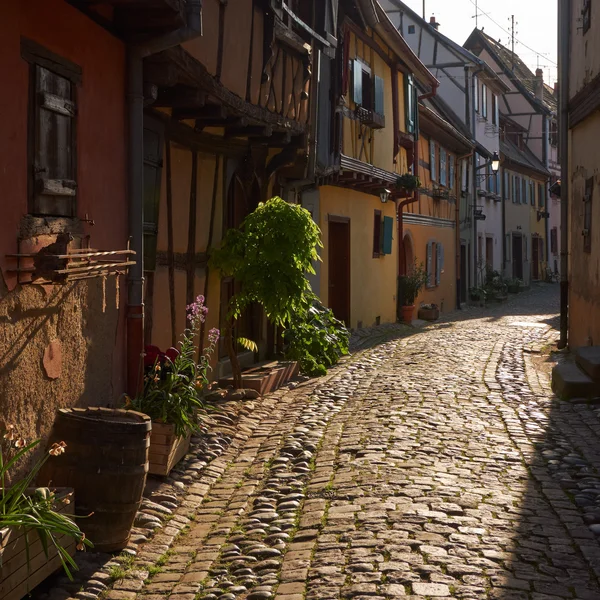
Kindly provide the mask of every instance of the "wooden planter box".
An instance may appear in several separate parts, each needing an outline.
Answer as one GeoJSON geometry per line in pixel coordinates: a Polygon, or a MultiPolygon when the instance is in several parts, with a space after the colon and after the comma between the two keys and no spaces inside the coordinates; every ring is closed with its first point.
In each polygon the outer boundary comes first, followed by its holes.
{"type": "Polygon", "coordinates": [[[431,321],[436,321],[439,317],[439,309],[435,308],[436,309],[430,309],[420,308],[418,312],[418,318],[422,320],[431,321]]]}
{"type": "MultiPolygon", "coordinates": [[[[273,392],[296,377],[299,371],[299,367],[297,361],[277,361],[261,363],[252,368],[242,372],[242,388],[251,389],[256,390],[261,396],[273,392]]],[[[223,388],[233,386],[233,377],[219,379],[219,386],[223,388]]]]}
{"type": "MultiPolygon", "coordinates": [[[[28,567],[25,532],[21,529],[2,528],[0,532],[0,599],[5,600],[20,600],[49,576],[62,567],[60,558],[54,545],[49,544],[47,557],[38,535],[35,531],[30,531],[28,535],[29,543],[29,565],[28,567]]],[[[55,491],[58,502],[56,508],[57,512],[72,515],[74,511],[74,498],[69,505],[64,504],[59,500],[73,490],[69,488],[61,488],[55,491]]],[[[77,541],[68,536],[62,536],[57,539],[71,556],[75,555],[77,541]]]]}
{"type": "Polygon", "coordinates": [[[190,446],[191,433],[184,437],[176,436],[174,426],[170,425],[153,422],[150,439],[149,458],[149,473],[155,475],[165,476],[169,474],[172,469],[185,455],[188,451],[190,446]]]}

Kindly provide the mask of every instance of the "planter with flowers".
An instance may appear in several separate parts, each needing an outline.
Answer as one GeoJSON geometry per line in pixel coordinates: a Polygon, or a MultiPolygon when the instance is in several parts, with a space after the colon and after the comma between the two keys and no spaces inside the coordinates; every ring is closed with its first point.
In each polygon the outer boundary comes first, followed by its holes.
{"type": "Polygon", "coordinates": [[[8,485],[9,471],[37,446],[40,440],[27,444],[15,431],[11,425],[0,440],[0,597],[4,600],[19,600],[50,575],[62,566],[68,577],[72,578],[71,571],[78,568],[73,559],[76,549],[82,550],[91,544],[73,520],[73,490],[66,488],[32,488],[33,484],[41,468],[48,459],[63,453],[66,447],[64,442],[54,444],[34,465],[23,478],[8,485]]]}
{"type": "Polygon", "coordinates": [[[434,321],[438,319],[440,314],[439,307],[435,304],[424,304],[420,306],[418,313],[418,318],[422,320],[430,321],[434,321]]]}
{"type": "Polygon", "coordinates": [[[219,337],[219,330],[211,329],[208,334],[209,346],[202,351],[198,362],[196,342],[201,325],[205,320],[208,310],[204,305],[204,296],[199,296],[187,309],[189,326],[182,335],[179,349],[169,348],[166,352],[162,352],[155,346],[147,346],[145,353],[145,365],[144,388],[138,396],[132,399],[127,398],[125,407],[147,414],[152,418],[152,428],[149,453],[149,473],[157,475],[168,475],[171,470],[185,455],[189,448],[191,435],[198,427],[196,416],[197,410],[203,407],[202,392],[208,383],[207,373],[210,368],[209,362],[219,337]]]}
{"type": "Polygon", "coordinates": [[[418,176],[408,173],[402,175],[397,178],[396,183],[396,190],[399,197],[409,197],[421,186],[421,182],[418,176]]]}
{"type": "Polygon", "coordinates": [[[424,268],[423,264],[419,264],[415,261],[406,275],[398,277],[398,288],[399,312],[398,316],[404,323],[412,323],[415,308],[414,304],[417,297],[422,288],[427,284],[428,276],[424,268]]]}

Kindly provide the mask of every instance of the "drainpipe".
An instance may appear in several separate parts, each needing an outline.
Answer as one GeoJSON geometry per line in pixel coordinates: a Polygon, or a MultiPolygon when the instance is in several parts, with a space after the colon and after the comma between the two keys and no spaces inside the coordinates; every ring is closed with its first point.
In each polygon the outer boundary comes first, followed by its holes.
{"type": "MultiPolygon", "coordinates": [[[[477,266],[478,254],[477,223],[474,214],[474,209],[473,207],[472,216],[473,245],[472,249],[474,274],[474,285],[475,287],[479,286],[478,277],[478,264],[477,266]]],[[[475,93],[475,77],[480,73],[484,71],[484,67],[481,66],[474,70],[471,82],[471,96],[473,99],[473,108],[471,117],[472,125],[473,138],[477,143],[476,120],[475,107],[474,103],[475,93]]],[[[477,165],[475,163],[475,154],[474,156],[472,172],[473,182],[473,201],[476,206],[478,196],[477,191],[477,165]]],[[[482,99],[480,97],[479,102],[479,106],[480,108],[482,99]]]]}
{"type": "Polygon", "coordinates": [[[128,272],[127,343],[127,388],[130,395],[135,395],[141,386],[144,342],[144,308],[143,221],[143,112],[144,104],[143,81],[143,58],[190,40],[202,35],[202,22],[201,18],[202,0],[186,0],[186,26],[166,35],[157,37],[142,44],[130,44],[127,48],[127,93],[129,124],[129,154],[128,158],[129,178],[129,224],[130,246],[136,253],[136,260],[128,272]]]}
{"type": "Polygon", "coordinates": [[[568,138],[569,134],[568,110],[569,94],[569,64],[571,9],[571,0],[559,0],[558,7],[558,29],[559,51],[558,55],[559,85],[559,140],[561,171],[561,271],[560,294],[560,338],[558,348],[566,348],[568,341],[568,311],[569,289],[568,266],[569,234],[569,199],[570,185],[568,152],[569,148],[568,138]]]}

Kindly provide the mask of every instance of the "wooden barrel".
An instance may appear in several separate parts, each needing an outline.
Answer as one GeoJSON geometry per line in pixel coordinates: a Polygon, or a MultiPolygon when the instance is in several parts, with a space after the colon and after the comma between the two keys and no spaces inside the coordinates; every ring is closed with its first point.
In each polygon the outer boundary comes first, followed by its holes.
{"type": "Polygon", "coordinates": [[[38,485],[67,486],[75,489],[75,514],[86,518],[77,519],[78,525],[95,546],[94,551],[109,552],[123,549],[128,543],[133,521],[141,503],[148,469],[148,453],[150,441],[151,421],[148,416],[138,412],[100,408],[81,409],[59,409],[47,447],[64,440],[67,450],[61,455],[49,458],[38,477],[38,485]]]}

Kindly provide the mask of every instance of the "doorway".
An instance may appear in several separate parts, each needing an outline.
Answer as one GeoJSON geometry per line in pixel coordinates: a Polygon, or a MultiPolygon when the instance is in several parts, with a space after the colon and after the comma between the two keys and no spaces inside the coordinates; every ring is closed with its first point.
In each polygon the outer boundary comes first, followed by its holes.
{"type": "Polygon", "coordinates": [[[350,218],[330,216],[328,226],[328,303],[336,318],[344,322],[350,328],[350,218]]]}
{"type": "Polygon", "coordinates": [[[412,240],[410,235],[406,234],[403,239],[403,255],[402,259],[404,262],[403,266],[404,268],[400,270],[400,274],[409,274],[414,264],[414,256],[412,240]]]}
{"type": "Polygon", "coordinates": [[[539,269],[539,257],[540,259],[538,237],[532,237],[532,279],[538,280],[540,276],[539,269]]]}
{"type": "Polygon", "coordinates": [[[486,266],[489,270],[493,270],[493,253],[494,239],[491,237],[486,237],[486,266]]]}
{"type": "Polygon", "coordinates": [[[512,235],[512,272],[513,278],[515,278],[523,280],[523,256],[522,237],[519,235],[512,235]]]}

